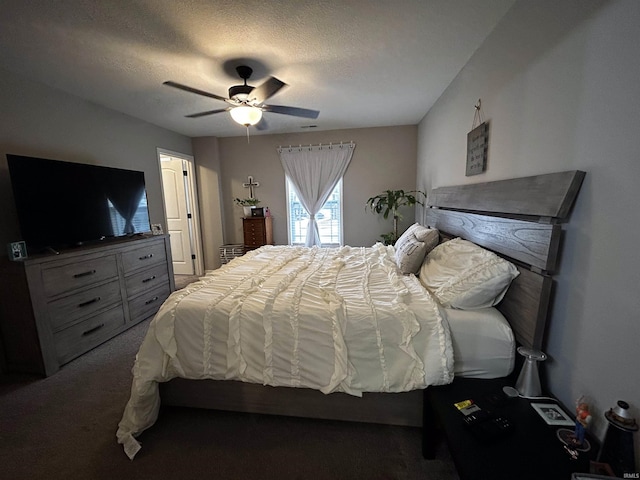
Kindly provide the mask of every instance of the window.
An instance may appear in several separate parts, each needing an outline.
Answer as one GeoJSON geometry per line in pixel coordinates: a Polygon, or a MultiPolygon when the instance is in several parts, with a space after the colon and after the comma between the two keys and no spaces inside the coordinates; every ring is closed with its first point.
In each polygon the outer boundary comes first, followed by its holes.
{"type": "MultiPolygon", "coordinates": [[[[320,234],[320,240],[323,247],[334,247],[342,245],[342,210],[341,206],[342,186],[342,179],[337,184],[330,196],[316,216],[320,234]]],[[[287,176],[286,185],[288,204],[288,222],[289,244],[294,245],[305,245],[309,219],[309,215],[300,202],[295,189],[287,176]]]]}

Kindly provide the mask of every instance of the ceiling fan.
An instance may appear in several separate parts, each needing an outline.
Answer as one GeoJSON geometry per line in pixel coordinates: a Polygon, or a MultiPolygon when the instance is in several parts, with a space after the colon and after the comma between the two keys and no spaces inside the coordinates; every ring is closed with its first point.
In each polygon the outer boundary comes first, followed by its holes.
{"type": "Polygon", "coordinates": [[[247,127],[255,125],[257,129],[261,129],[259,124],[263,112],[269,112],[306,118],[314,119],[318,117],[319,111],[295,107],[276,105],[269,105],[262,103],[274,95],[287,84],[274,77],[270,77],[263,83],[257,87],[249,86],[247,82],[254,70],[247,66],[237,66],[236,70],[240,78],[244,80],[244,84],[231,86],[228,91],[228,98],[171,81],[167,81],[162,84],[185,91],[226,102],[231,105],[224,108],[186,115],[189,118],[197,118],[228,111],[234,120],[241,125],[247,127]]]}

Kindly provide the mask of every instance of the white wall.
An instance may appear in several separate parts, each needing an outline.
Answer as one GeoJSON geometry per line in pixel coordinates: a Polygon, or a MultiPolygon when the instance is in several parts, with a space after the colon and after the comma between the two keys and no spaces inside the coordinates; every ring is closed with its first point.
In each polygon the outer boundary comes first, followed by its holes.
{"type": "MultiPolygon", "coordinates": [[[[166,232],[157,147],[191,155],[191,139],[111,110],[103,108],[42,84],[28,80],[0,68],[0,110],[2,117],[0,126],[0,261],[6,261],[6,243],[20,239],[20,231],[14,204],[6,157],[7,153],[123,168],[144,171],[151,222],[163,224],[166,232]]],[[[0,370],[5,366],[0,338],[0,370]]]]}
{"type": "MultiPolygon", "coordinates": [[[[387,189],[413,189],[415,182],[417,147],[417,126],[401,126],[286,134],[252,136],[248,144],[246,137],[218,138],[221,169],[221,186],[225,237],[225,243],[242,243],[242,210],[233,204],[233,197],[248,197],[248,190],[241,185],[251,174],[260,185],[255,191],[255,196],[261,200],[261,206],[268,206],[273,216],[274,240],[275,244],[287,244],[285,176],[277,151],[279,145],[324,144],[354,141],[356,146],[351,162],[344,176],[343,187],[343,209],[344,243],[353,246],[369,246],[380,240],[379,235],[393,230],[391,220],[385,220],[364,209],[367,199],[387,189]]],[[[414,211],[407,211],[401,226],[406,227],[414,221],[414,211]]],[[[201,215],[206,215],[206,211],[201,210],[201,215]]],[[[196,155],[196,164],[200,162],[196,155]]],[[[214,141],[210,139],[201,142],[214,141]]]]}
{"type": "Polygon", "coordinates": [[[2,117],[0,124],[0,247],[0,258],[6,256],[5,243],[21,239],[12,194],[6,158],[7,153],[51,159],[71,161],[144,171],[149,205],[151,222],[165,225],[160,176],[156,147],[191,155],[191,140],[184,136],[85,101],[63,92],[29,80],[0,69],[0,110],[2,117]]]}
{"type": "Polygon", "coordinates": [[[196,176],[198,192],[198,203],[203,250],[205,270],[215,269],[221,266],[219,247],[224,244],[223,233],[222,201],[220,192],[221,176],[221,167],[220,163],[218,137],[200,137],[192,139],[196,168],[196,176]]]}
{"type": "Polygon", "coordinates": [[[419,125],[418,156],[418,187],[430,188],[577,169],[588,172],[566,230],[546,346],[550,358],[541,370],[552,392],[568,407],[582,394],[591,397],[595,413],[594,430],[601,437],[607,424],[602,414],[622,398],[632,404],[635,417],[640,420],[640,383],[636,365],[640,364],[640,257],[639,253],[640,159],[638,141],[640,130],[640,64],[638,60],[640,1],[590,1],[522,0],[517,2],[419,125]],[[487,173],[465,178],[466,135],[471,128],[475,104],[480,97],[485,117],[490,123],[490,143],[487,173]]]}

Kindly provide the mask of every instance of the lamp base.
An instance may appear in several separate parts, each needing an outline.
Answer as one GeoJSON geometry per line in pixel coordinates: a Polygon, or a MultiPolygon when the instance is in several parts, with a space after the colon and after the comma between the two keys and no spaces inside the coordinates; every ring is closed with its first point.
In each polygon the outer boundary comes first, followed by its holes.
{"type": "Polygon", "coordinates": [[[515,387],[521,397],[532,398],[539,397],[541,394],[541,386],[539,378],[538,366],[538,362],[543,361],[548,357],[543,352],[523,347],[519,347],[517,350],[525,359],[522,369],[516,383],[515,387]]]}

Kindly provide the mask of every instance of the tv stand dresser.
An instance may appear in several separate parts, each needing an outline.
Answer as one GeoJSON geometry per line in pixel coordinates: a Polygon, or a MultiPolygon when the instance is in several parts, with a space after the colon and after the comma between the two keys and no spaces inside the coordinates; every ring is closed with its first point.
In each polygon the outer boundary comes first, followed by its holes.
{"type": "Polygon", "coordinates": [[[59,370],[60,366],[83,354],[156,313],[162,303],[175,288],[168,235],[147,236],[112,241],[108,243],[63,250],[58,254],[37,255],[18,262],[4,261],[0,278],[0,335],[3,342],[6,369],[10,371],[50,375],[59,370]]]}

